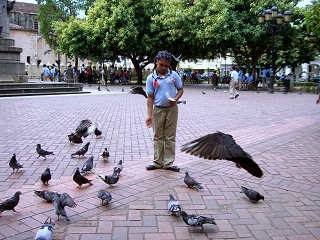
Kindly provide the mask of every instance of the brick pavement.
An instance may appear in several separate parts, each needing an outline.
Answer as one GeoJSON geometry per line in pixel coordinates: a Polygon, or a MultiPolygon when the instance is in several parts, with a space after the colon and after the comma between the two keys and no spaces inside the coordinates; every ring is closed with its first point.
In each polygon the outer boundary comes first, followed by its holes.
{"type": "Polygon", "coordinates": [[[320,106],[315,105],[316,95],[291,93],[284,95],[278,92],[272,95],[265,92],[240,92],[239,99],[229,100],[229,94],[222,90],[214,91],[206,85],[185,87],[183,99],[187,101],[187,105],[179,105],[179,115],[176,164],[182,169],[178,174],[164,170],[146,171],[145,166],[151,163],[153,158],[152,130],[145,127],[146,99],[139,95],[126,94],[130,86],[111,86],[108,93],[103,87],[100,93],[93,87],[85,86],[85,90],[92,90],[92,94],[30,97],[0,98],[1,121],[0,181],[1,201],[11,196],[19,189],[22,193],[20,202],[16,209],[21,213],[3,212],[0,218],[0,239],[33,239],[40,225],[49,216],[56,220],[52,205],[44,202],[34,195],[33,191],[46,189],[68,193],[76,200],[77,208],[65,208],[72,221],[68,222],[62,218],[55,222],[54,239],[132,239],[136,240],[143,239],[268,239],[320,239],[320,173],[319,140],[320,106]],[[180,146],[188,141],[218,130],[233,135],[238,144],[244,148],[263,169],[265,175],[260,179],[251,176],[246,171],[237,169],[231,161],[208,161],[180,152],[180,146]],[[85,117],[101,122],[102,137],[89,136],[84,142],[91,141],[87,156],[94,155],[94,174],[87,174],[88,179],[93,179],[93,185],[76,189],[76,185],[72,180],[72,174],[77,166],[81,167],[87,158],[71,158],[70,154],[80,147],[68,143],[67,134],[74,130],[79,121],[85,117]],[[193,229],[185,225],[181,218],[169,216],[166,210],[169,192],[173,194],[187,213],[195,213],[216,218],[217,226],[205,225],[202,233],[199,228],[193,229]],[[97,174],[109,174],[120,159],[124,159],[124,169],[117,184],[111,188],[97,178],[97,174]],[[256,189],[265,196],[265,200],[253,205],[240,191],[241,185],[256,189]],[[204,189],[198,192],[186,188],[183,181],[185,171],[202,183],[204,189]],[[101,201],[95,196],[100,188],[112,192],[113,200],[107,205],[101,206],[101,201]],[[37,143],[41,143],[43,148],[54,152],[55,156],[50,156],[45,160],[38,158],[35,149],[37,143]],[[14,174],[7,164],[14,152],[18,160],[25,167],[14,174]],[[49,166],[54,177],[46,188],[39,178],[44,169],[49,166]],[[108,146],[111,156],[105,163],[99,153],[108,146]]]}

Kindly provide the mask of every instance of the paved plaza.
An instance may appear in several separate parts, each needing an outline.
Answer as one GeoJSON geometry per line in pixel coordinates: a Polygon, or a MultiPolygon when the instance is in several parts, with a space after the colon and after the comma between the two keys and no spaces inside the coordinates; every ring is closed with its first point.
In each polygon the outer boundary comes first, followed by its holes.
{"type": "Polygon", "coordinates": [[[83,87],[92,94],[0,98],[0,147],[0,178],[1,202],[10,197],[17,191],[21,191],[20,201],[16,209],[19,213],[3,212],[0,216],[0,239],[33,239],[41,224],[50,216],[55,222],[53,239],[84,240],[123,240],[218,239],[248,239],[305,240],[320,239],[320,105],[316,105],[317,94],[280,93],[269,94],[265,91],[241,91],[238,99],[230,99],[230,94],[221,89],[214,91],[205,84],[185,86],[183,98],[188,103],[179,105],[176,158],[175,164],[182,169],[178,173],[166,170],[146,171],[145,166],[152,163],[153,155],[152,130],[145,127],[147,111],[146,100],[142,95],[127,94],[131,86],[108,86],[110,93],[103,86],[99,92],[96,85],[83,87]],[[242,169],[238,169],[233,162],[222,160],[208,161],[180,151],[181,145],[197,138],[217,131],[231,134],[239,145],[252,156],[264,172],[264,176],[260,179],[252,176],[242,169]],[[204,231],[186,225],[181,218],[168,215],[167,204],[171,192],[186,212],[216,218],[217,226],[204,224],[204,231]],[[78,205],[74,208],[66,208],[70,223],[61,216],[58,222],[52,204],[45,202],[34,194],[34,190],[46,190],[70,194],[78,205]],[[87,118],[100,122],[103,137],[88,136],[82,145],[72,145],[66,136],[74,131],[79,122],[87,118]],[[85,174],[87,178],[92,179],[93,185],[78,188],[72,177],[76,167],[81,167],[90,155],[94,156],[94,173],[85,174]],[[124,168],[115,187],[110,187],[98,178],[98,174],[112,174],[113,166],[120,160],[124,160],[124,168]],[[266,200],[253,204],[241,192],[240,186],[252,188],[263,194],[266,200]],[[186,171],[205,187],[199,191],[187,188],[183,181],[186,171]],[[96,194],[101,188],[111,192],[113,199],[108,205],[102,205],[96,194]],[[7,164],[14,152],[24,167],[14,174],[7,164]],[[80,148],[90,140],[89,150],[84,158],[71,158],[71,154],[80,148]],[[45,160],[38,156],[35,149],[39,142],[44,149],[55,152],[45,160]],[[53,174],[48,186],[44,186],[39,177],[48,166],[53,174]],[[110,158],[106,163],[100,155],[106,146],[110,152],[110,158]]]}

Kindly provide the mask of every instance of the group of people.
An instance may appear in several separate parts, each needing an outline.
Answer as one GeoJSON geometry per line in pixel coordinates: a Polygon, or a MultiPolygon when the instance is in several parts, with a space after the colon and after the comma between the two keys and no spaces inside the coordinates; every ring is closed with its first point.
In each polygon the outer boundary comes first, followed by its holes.
{"type": "Polygon", "coordinates": [[[60,79],[60,73],[59,69],[56,68],[54,64],[52,66],[48,66],[45,64],[44,63],[41,75],[41,80],[44,81],[52,81],[50,82],[59,81],[60,79]]]}

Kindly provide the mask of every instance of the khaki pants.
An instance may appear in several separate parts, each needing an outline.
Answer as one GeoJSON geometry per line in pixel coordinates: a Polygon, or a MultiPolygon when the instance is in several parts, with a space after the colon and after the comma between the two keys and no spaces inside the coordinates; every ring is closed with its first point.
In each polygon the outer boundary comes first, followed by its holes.
{"type": "Polygon", "coordinates": [[[235,81],[231,80],[230,83],[230,90],[231,96],[229,97],[234,98],[238,93],[236,90],[237,84],[238,86],[238,81],[235,81]]]}
{"type": "Polygon", "coordinates": [[[155,167],[160,168],[162,167],[165,168],[172,166],[175,159],[175,152],[176,134],[178,115],[178,107],[176,103],[168,107],[154,107],[153,112],[153,124],[154,140],[153,138],[154,144],[154,159],[153,163],[155,167]]]}

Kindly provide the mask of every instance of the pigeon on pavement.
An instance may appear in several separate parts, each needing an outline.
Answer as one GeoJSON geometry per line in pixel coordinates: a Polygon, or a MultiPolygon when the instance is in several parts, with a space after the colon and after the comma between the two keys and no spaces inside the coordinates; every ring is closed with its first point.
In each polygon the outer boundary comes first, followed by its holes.
{"type": "Polygon", "coordinates": [[[98,129],[97,127],[94,132],[94,135],[95,133],[96,137],[100,137],[102,134],[103,133],[99,130],[98,129]]]}
{"type": "Polygon", "coordinates": [[[194,178],[191,177],[188,173],[189,172],[185,172],[185,175],[184,182],[189,188],[193,188],[197,190],[197,191],[201,189],[202,189],[204,188],[200,185],[201,183],[196,182],[194,178]]]}
{"type": "MultiPolygon", "coordinates": [[[[57,192],[53,192],[49,190],[44,190],[42,191],[38,190],[34,190],[34,193],[39,197],[45,200],[46,202],[51,203],[53,199],[53,195],[57,192]]],[[[56,193],[60,196],[61,194],[56,193]]]]}
{"type": "Polygon", "coordinates": [[[80,144],[83,143],[82,139],[78,137],[73,133],[72,133],[68,135],[69,142],[72,143],[80,144]]]}
{"type": "Polygon", "coordinates": [[[72,208],[76,207],[77,204],[76,204],[71,196],[67,193],[61,193],[63,194],[58,194],[58,195],[60,199],[60,203],[62,207],[68,206],[68,207],[72,208]]]}
{"type": "Polygon", "coordinates": [[[202,94],[206,94],[203,90],[202,93],[202,94]]]}
{"type": "Polygon", "coordinates": [[[93,164],[94,156],[90,156],[86,162],[84,164],[81,170],[82,170],[82,173],[86,172],[84,173],[86,173],[90,171],[90,173],[93,168],[93,164]]]}
{"type": "Polygon", "coordinates": [[[16,168],[18,172],[19,168],[23,168],[23,164],[21,164],[17,161],[16,156],[16,154],[13,154],[13,155],[9,162],[9,168],[10,166],[13,170],[12,174],[13,172],[14,174],[15,170],[16,168]]]}
{"type": "Polygon", "coordinates": [[[67,221],[70,221],[70,219],[69,219],[65,210],[60,201],[60,199],[59,195],[55,193],[53,196],[52,204],[53,204],[55,214],[58,216],[58,221],[60,216],[60,215],[66,218],[67,221]]]}
{"type": "Polygon", "coordinates": [[[200,230],[204,231],[203,224],[212,224],[217,225],[214,218],[212,218],[201,216],[194,214],[188,215],[185,211],[181,211],[181,214],[183,218],[183,220],[186,224],[194,227],[199,226],[203,229],[200,230]]]}
{"type": "Polygon", "coordinates": [[[47,151],[41,148],[41,144],[37,144],[36,151],[39,155],[38,157],[42,156],[42,158],[43,156],[45,160],[46,158],[46,156],[49,155],[54,155],[54,153],[52,152],[47,151]]]}
{"type": "Polygon", "coordinates": [[[182,146],[181,150],[192,155],[202,158],[210,160],[223,159],[235,162],[238,168],[243,168],[247,171],[254,176],[261,178],[264,174],[256,162],[253,161],[252,157],[239,146],[235,141],[231,135],[225,134],[221,132],[215,132],[217,133],[210,134],[187,143],[182,146]]]}
{"type": "Polygon", "coordinates": [[[172,215],[180,216],[181,214],[181,207],[180,203],[176,200],[174,198],[172,194],[169,194],[169,196],[170,198],[167,206],[168,210],[171,214],[172,215]]]}
{"type": "Polygon", "coordinates": [[[97,87],[98,91],[101,91],[100,86],[100,85],[97,87]]]}
{"type": "Polygon", "coordinates": [[[35,240],[52,240],[52,237],[54,228],[54,224],[53,224],[50,217],[48,217],[46,221],[42,224],[35,237],[35,240]],[[47,220],[49,220],[50,218],[50,221],[47,220]]]}
{"type": "Polygon", "coordinates": [[[114,171],[112,175],[105,175],[105,176],[101,174],[100,174],[97,176],[107,184],[110,186],[112,186],[112,185],[117,183],[119,179],[119,175],[115,172],[114,171]]]}
{"type": "Polygon", "coordinates": [[[102,158],[103,156],[104,161],[106,161],[110,155],[108,150],[106,147],[105,149],[101,154],[102,158]]]}
{"type": "Polygon", "coordinates": [[[78,184],[77,188],[81,187],[84,184],[88,184],[92,185],[91,181],[93,180],[90,180],[81,175],[79,168],[78,166],[76,170],[76,171],[73,176],[73,181],[77,183],[78,184]]]}
{"type": "Polygon", "coordinates": [[[102,203],[100,204],[104,204],[104,203],[108,204],[112,199],[111,193],[105,190],[100,190],[97,195],[98,198],[102,200],[102,203]]]}
{"type": "Polygon", "coordinates": [[[50,171],[50,168],[46,168],[46,170],[42,173],[41,177],[41,181],[42,181],[44,185],[48,185],[48,181],[52,179],[51,178],[52,175],[50,171]]]}
{"type": "Polygon", "coordinates": [[[90,144],[90,142],[87,143],[83,146],[85,147],[83,147],[74,153],[71,154],[71,157],[78,155],[80,159],[80,156],[83,156],[84,158],[84,154],[88,151],[88,148],[90,144]]]}
{"type": "Polygon", "coordinates": [[[264,202],[264,196],[260,195],[261,194],[256,191],[252,189],[249,189],[245,187],[241,186],[242,192],[240,193],[244,193],[250,200],[251,201],[255,203],[262,199],[264,202]]]}
{"type": "Polygon", "coordinates": [[[134,86],[136,87],[131,87],[131,90],[128,92],[131,94],[138,94],[142,95],[146,98],[148,98],[146,93],[142,87],[140,86],[134,86]]]}
{"type": "Polygon", "coordinates": [[[121,160],[119,160],[118,164],[114,166],[114,172],[118,174],[119,176],[120,174],[123,169],[123,164],[122,166],[123,161],[121,160]]]}
{"type": "Polygon", "coordinates": [[[7,211],[12,210],[14,212],[18,212],[15,209],[15,208],[18,204],[20,199],[20,197],[19,197],[21,193],[22,192],[18,191],[14,194],[14,196],[8,199],[1,203],[0,204],[0,215],[3,211],[7,211]]]}
{"type": "Polygon", "coordinates": [[[81,139],[82,137],[85,138],[90,135],[94,133],[96,128],[100,127],[100,123],[93,121],[89,119],[85,119],[80,122],[75,131],[74,135],[76,135],[76,137],[81,139]]]}

